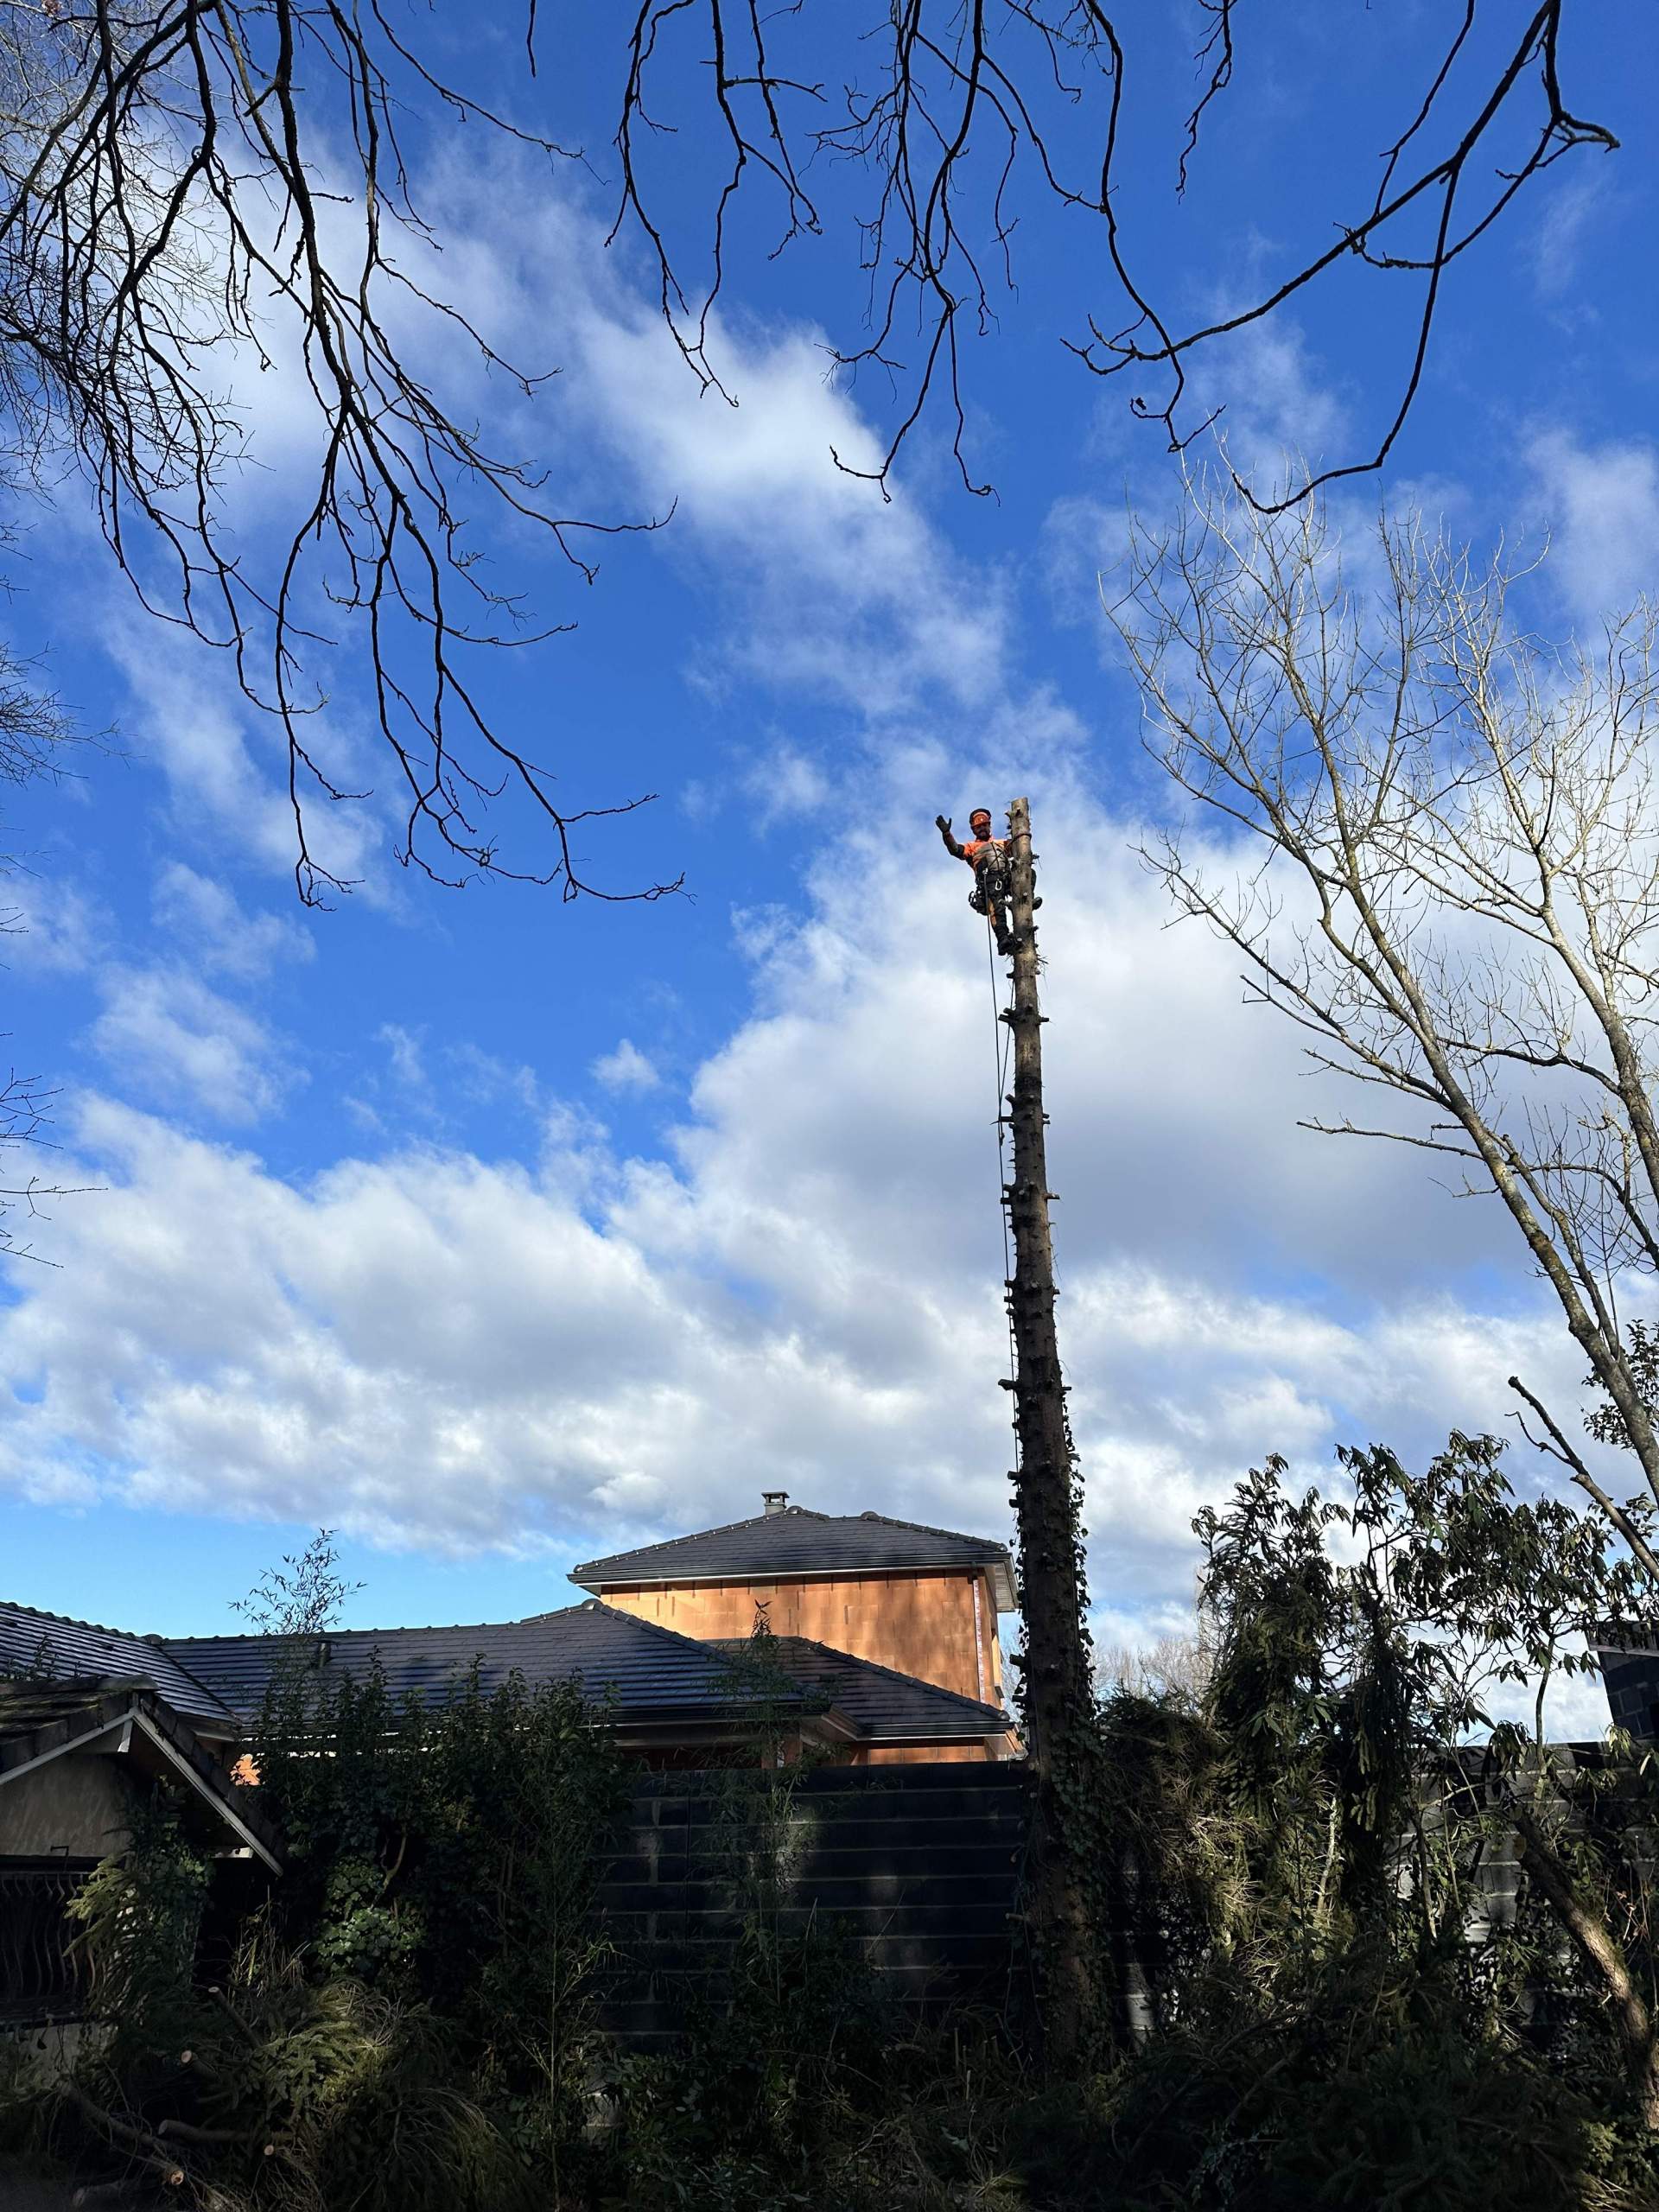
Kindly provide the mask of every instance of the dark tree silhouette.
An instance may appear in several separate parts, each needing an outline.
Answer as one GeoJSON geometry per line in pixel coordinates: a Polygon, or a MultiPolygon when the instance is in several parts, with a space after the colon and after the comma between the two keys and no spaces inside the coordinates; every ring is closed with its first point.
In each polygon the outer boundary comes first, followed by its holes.
{"type": "Polygon", "coordinates": [[[482,872],[559,883],[566,898],[598,888],[582,872],[571,832],[593,814],[555,797],[551,771],[491,721],[477,697],[466,648],[524,645],[542,636],[513,593],[488,582],[466,528],[467,506],[493,504],[543,533],[582,578],[593,578],[592,534],[615,527],[556,512],[527,466],[495,452],[448,408],[413,356],[439,359],[460,344],[519,392],[539,380],[503,359],[470,321],[410,273],[435,235],[413,201],[398,134],[420,102],[493,125],[556,160],[563,149],[488,112],[429,69],[390,12],[316,0],[10,0],[0,7],[0,416],[13,485],[77,468],[92,485],[105,542],[150,610],[226,650],[247,697],[276,714],[287,737],[300,893],[308,903],[345,887],[314,855],[307,802],[345,797],[321,715],[321,623],[344,624],[365,640],[375,719],[404,794],[403,860],[445,881],[482,872]],[[285,551],[267,566],[233,534],[223,494],[247,447],[243,416],[225,395],[233,357],[272,366],[267,347],[290,340],[317,417],[316,463],[285,551]],[[489,799],[509,789],[531,804],[548,834],[531,857],[507,861],[481,826],[489,799]],[[425,337],[404,340],[411,310],[425,337]]]}
{"type": "MultiPolygon", "coordinates": [[[[869,200],[861,228],[870,292],[867,329],[834,352],[840,365],[889,371],[899,394],[896,423],[874,477],[885,486],[903,444],[932,401],[944,404],[963,485],[985,494],[965,453],[962,334],[989,327],[996,289],[1013,292],[1015,196],[1023,174],[1067,211],[1098,223],[1116,302],[1092,313],[1071,349],[1090,371],[1109,379],[1137,368],[1162,373],[1162,396],[1128,403],[1179,451],[1215,415],[1188,419],[1188,368],[1210,342],[1268,318],[1339,264],[1355,260],[1414,285],[1399,399],[1370,450],[1313,479],[1318,483],[1382,467],[1420,389],[1447,271],[1551,163],[1578,147],[1616,148],[1611,132],[1573,112],[1561,88],[1560,41],[1570,0],[1545,0],[1518,23],[1512,9],[1489,9],[1498,27],[1484,42],[1477,35],[1480,0],[1466,0],[1454,29],[1439,44],[1430,18],[1408,34],[1421,42],[1421,97],[1387,148],[1375,196],[1353,211],[1328,210],[1338,234],[1233,315],[1185,328],[1161,310],[1116,212],[1131,62],[1116,10],[1099,0],[829,0],[767,10],[756,0],[638,0],[619,143],[624,170],[623,216],[638,225],[658,264],[662,308],[686,362],[707,386],[721,385],[709,348],[710,308],[725,280],[732,207],[745,190],[771,190],[781,220],[777,251],[823,224],[807,183],[816,162],[853,161],[868,175],[869,200]],[[683,164],[653,164],[651,141],[664,130],[696,133],[725,149],[702,272],[694,283],[669,243],[684,219],[683,164]],[[1096,149],[1073,173],[1067,148],[1082,134],[1096,149]],[[832,61],[845,71],[833,96],[821,73],[832,61]]],[[[1209,26],[1197,56],[1201,89],[1171,168],[1182,192],[1205,118],[1233,82],[1238,0],[1199,0],[1209,26]]]]}

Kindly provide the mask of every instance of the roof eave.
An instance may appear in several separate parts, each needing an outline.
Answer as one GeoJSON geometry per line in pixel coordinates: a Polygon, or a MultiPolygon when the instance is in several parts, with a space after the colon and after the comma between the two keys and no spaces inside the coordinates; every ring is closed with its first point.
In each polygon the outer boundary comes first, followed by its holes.
{"type": "MultiPolygon", "coordinates": [[[[620,1715],[613,1725],[613,1738],[621,1749],[689,1749],[733,1744],[753,1744],[764,1724],[775,1729],[780,1723],[777,1713],[759,1714],[746,1710],[709,1713],[706,1710],[677,1715],[620,1715]]],[[[839,1713],[806,1710],[790,1713],[783,1720],[783,1732],[827,1742],[861,1741],[855,1728],[839,1713]]]]}
{"type": "Polygon", "coordinates": [[[934,1750],[955,1746],[984,1746],[988,1742],[1012,1738],[1012,1729],[988,1727],[982,1730],[927,1732],[887,1732],[866,1736],[862,1740],[872,1750],[900,1749],[906,1748],[934,1750]]]}
{"type": "Polygon", "coordinates": [[[83,1726],[71,1730],[56,1722],[38,1732],[32,1740],[38,1747],[0,1770],[0,1785],[12,1783],[61,1756],[130,1751],[135,1732],[149,1745],[156,1762],[186,1783],[238,1839],[239,1846],[260,1859],[273,1874],[283,1872],[283,1861],[264,1822],[251,1822],[226,1792],[235,1785],[209,1754],[191,1749],[162,1711],[153,1707],[143,1694],[101,1698],[86,1713],[83,1726]]]}
{"type": "Polygon", "coordinates": [[[837,1581],[868,1576],[887,1580],[909,1574],[934,1573],[974,1576],[986,1573],[990,1578],[995,1609],[999,1614],[1018,1610],[1010,1561],[1005,1557],[992,1560],[921,1560],[896,1564],[875,1564],[809,1568],[786,1564],[701,1573],[654,1575],[633,1572],[603,1574],[600,1561],[570,1571],[567,1579],[603,1601],[607,1591],[624,1589],[687,1589],[713,1586],[743,1586],[757,1584],[837,1581]]]}

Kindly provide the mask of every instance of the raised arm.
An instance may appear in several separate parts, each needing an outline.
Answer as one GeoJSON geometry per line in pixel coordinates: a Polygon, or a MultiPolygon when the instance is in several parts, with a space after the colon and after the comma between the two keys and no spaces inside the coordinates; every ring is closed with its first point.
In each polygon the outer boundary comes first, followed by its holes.
{"type": "Polygon", "coordinates": [[[950,820],[941,814],[936,817],[936,825],[948,852],[955,858],[964,859],[965,855],[962,846],[954,839],[950,820]]]}

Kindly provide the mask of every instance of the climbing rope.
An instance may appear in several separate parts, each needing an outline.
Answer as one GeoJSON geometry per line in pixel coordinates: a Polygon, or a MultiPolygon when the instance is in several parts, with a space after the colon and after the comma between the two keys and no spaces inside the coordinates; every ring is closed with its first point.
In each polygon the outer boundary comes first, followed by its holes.
{"type": "MultiPolygon", "coordinates": [[[[993,925],[988,912],[986,928],[993,1020],[994,1061],[996,1071],[995,1128],[997,1135],[999,1205],[1001,1217],[1006,1283],[1012,1281],[1014,1270],[1008,1201],[1005,1195],[1009,1181],[1007,1160],[1007,1084],[1012,1033],[1010,1025],[1002,1020],[996,977],[996,955],[993,925]]],[[[1004,1294],[1008,1332],[1008,1378],[1011,1382],[1017,1379],[1017,1354],[1012,1313],[1004,1294]]],[[[1016,1423],[1016,1459],[1018,1454],[1018,1433],[1016,1423]]]]}

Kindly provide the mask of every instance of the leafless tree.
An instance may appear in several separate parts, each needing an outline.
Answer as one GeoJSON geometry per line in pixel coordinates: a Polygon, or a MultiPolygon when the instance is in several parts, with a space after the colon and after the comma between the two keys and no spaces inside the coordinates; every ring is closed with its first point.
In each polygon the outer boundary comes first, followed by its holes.
{"type": "Polygon", "coordinates": [[[29,1224],[40,1217],[50,1199],[67,1195],[62,1185],[51,1183],[46,1176],[14,1165],[21,1154],[26,1160],[47,1143],[51,1092],[41,1079],[10,1068],[0,1073],[0,1256],[17,1259],[37,1258],[29,1240],[29,1224]]]}
{"type": "MultiPolygon", "coordinates": [[[[963,340],[988,330],[1014,289],[1014,234],[1023,210],[1045,199],[1097,231],[1108,296],[1068,344],[1086,367],[1106,378],[1153,372],[1163,391],[1129,403],[1179,450],[1214,414],[1188,419],[1188,368],[1205,346],[1272,315],[1336,270],[1360,262],[1410,292],[1400,387],[1369,450],[1313,480],[1378,469],[1395,444],[1419,390],[1450,270],[1553,162],[1579,148],[1615,149],[1611,130],[1575,113],[1562,86],[1563,28],[1592,11],[1572,0],[1543,0],[1519,13],[1466,0],[1448,26],[1422,16],[1418,89],[1361,205],[1317,211],[1319,244],[1230,315],[1184,326],[1164,306],[1121,216],[1134,41],[1107,0],[823,0],[771,10],[753,0],[637,0],[618,140],[624,175],[622,213],[645,238],[658,269],[662,310],[689,365],[707,387],[723,389],[709,317],[726,276],[734,214],[745,194],[770,194],[777,251],[828,226],[813,192],[814,175],[851,162],[868,181],[860,235],[869,299],[864,329],[835,344],[837,364],[889,372],[897,391],[894,426],[874,475],[884,486],[902,446],[935,396],[944,404],[964,485],[987,493],[964,449],[963,340]],[[718,149],[715,177],[705,194],[688,194],[681,149],[688,135],[718,149]],[[705,225],[699,244],[688,245],[687,219],[705,225]]],[[[1199,93],[1168,164],[1172,188],[1184,193],[1202,127],[1233,84],[1242,12],[1237,0],[1200,0],[1199,93]]]]}
{"type": "Polygon", "coordinates": [[[375,722],[397,771],[404,861],[447,881],[480,872],[559,883],[566,898],[594,890],[572,835],[594,813],[556,795],[550,764],[504,734],[480,704],[468,647],[530,645],[543,635],[512,593],[488,582],[466,520],[483,503],[530,524],[590,581],[594,524],[561,514],[543,499],[538,478],[455,415],[430,380],[430,365],[462,346],[508,390],[528,394],[540,378],[505,361],[466,317],[422,283],[435,237],[412,199],[399,136],[417,102],[508,133],[553,162],[563,149],[486,111],[434,71],[391,11],[296,0],[0,0],[0,459],[14,483],[78,471],[90,482],[107,545],[151,611],[225,649],[249,698],[276,715],[287,738],[300,893],[309,902],[345,886],[315,856],[309,804],[346,796],[322,710],[327,630],[346,627],[365,641],[375,722]],[[315,411],[316,460],[284,549],[268,564],[235,531],[225,493],[248,451],[244,418],[227,395],[235,361],[267,367],[289,346],[315,411]],[[482,823],[488,800],[508,790],[529,804],[543,831],[524,857],[505,857],[482,823]]]}
{"type": "MultiPolygon", "coordinates": [[[[1659,614],[1644,604],[1611,623],[1596,646],[1550,647],[1515,618],[1524,574],[1501,556],[1480,564],[1412,516],[1382,517],[1363,542],[1340,541],[1319,501],[1268,514],[1212,474],[1171,530],[1135,533],[1126,593],[1110,604],[1147,699],[1155,748],[1180,789],[1255,848],[1255,859],[1229,878],[1176,835],[1147,852],[1183,910],[1210,923],[1243,955],[1248,983],[1302,1030],[1313,1063],[1360,1084],[1376,1104],[1363,1118],[1311,1122],[1316,1130],[1404,1141],[1448,1164],[1459,1188],[1501,1204],[1555,1297],[1600,1395],[1591,1433],[1634,1454],[1648,1494],[1616,1498],[1538,1395],[1512,1376],[1529,1438],[1557,1460],[1624,1539],[1638,1573],[1658,1585],[1659,1446],[1655,1342],[1643,1317],[1659,1256],[1659,614]]],[[[1659,2047],[1651,2006],[1601,1899],[1581,1880],[1541,1744],[1507,1783],[1523,1865],[1619,2027],[1646,2125],[1659,2127],[1659,2047]]]]}
{"type": "MultiPolygon", "coordinates": [[[[1225,880],[1176,835],[1147,853],[1185,912],[1204,918],[1240,951],[1249,984],[1303,1030],[1313,1062],[1356,1080],[1376,1102],[1370,1114],[1308,1125],[1346,1136],[1382,1136],[1426,1149],[1470,1192],[1497,1196],[1553,1293],[1606,1405],[1605,1427],[1636,1456],[1653,1502],[1659,1502],[1653,1364],[1639,1324],[1659,1246],[1659,615],[1644,603],[1611,624],[1596,646],[1550,647],[1513,618],[1518,571],[1501,556],[1482,566],[1408,514],[1342,543],[1319,501],[1267,515],[1214,473],[1191,480],[1192,499],[1169,531],[1135,530],[1124,588],[1109,605],[1144,689],[1156,750],[1179,786],[1254,846],[1256,864],[1225,880]]],[[[1659,1581],[1649,1505],[1613,1499],[1546,1408],[1516,1379],[1530,1433],[1618,1526],[1637,1559],[1659,1581]]]]}
{"type": "Polygon", "coordinates": [[[1104,1697],[1118,1691],[1148,1698],[1170,1698],[1197,1704],[1208,1687],[1214,1669],[1215,1652],[1207,1617],[1201,1614],[1195,1632],[1185,1635],[1163,1634],[1145,1645],[1120,1642],[1096,1649],[1095,1673],[1097,1693],[1104,1697]]]}

